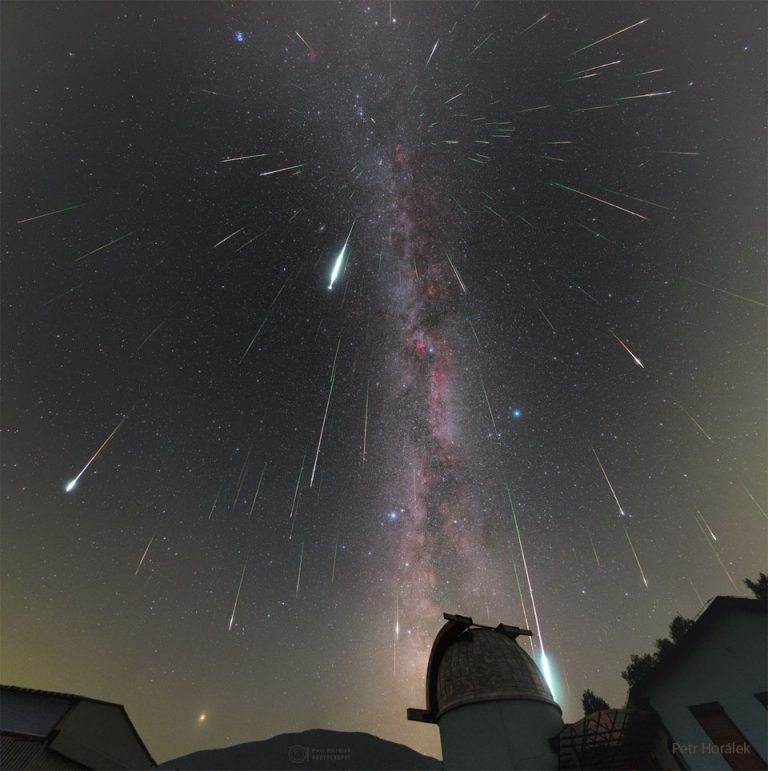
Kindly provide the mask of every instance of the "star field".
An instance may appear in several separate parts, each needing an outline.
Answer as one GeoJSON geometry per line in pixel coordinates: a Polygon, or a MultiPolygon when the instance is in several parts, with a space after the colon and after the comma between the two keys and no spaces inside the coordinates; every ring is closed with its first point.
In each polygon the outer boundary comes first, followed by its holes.
{"type": "Polygon", "coordinates": [[[692,618],[712,595],[738,593],[766,564],[766,378],[765,5],[757,3],[510,3],[482,2],[8,3],[3,6],[2,565],[2,681],[122,702],[155,759],[311,728],[367,731],[439,756],[437,729],[405,721],[405,707],[421,705],[428,652],[445,611],[532,628],[534,657],[546,655],[565,720],[576,719],[585,687],[620,707],[629,655],[649,651],[678,612],[692,618]]]}

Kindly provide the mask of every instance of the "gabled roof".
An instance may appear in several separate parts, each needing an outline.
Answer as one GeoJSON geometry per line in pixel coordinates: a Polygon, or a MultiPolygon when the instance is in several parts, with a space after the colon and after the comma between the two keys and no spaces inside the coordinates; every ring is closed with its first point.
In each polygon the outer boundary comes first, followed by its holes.
{"type": "MultiPolygon", "coordinates": [[[[7,693],[17,693],[49,699],[54,699],[69,702],[70,706],[58,715],[55,722],[47,733],[48,738],[55,733],[75,705],[80,702],[87,702],[119,709],[137,742],[150,760],[152,764],[156,766],[156,762],[147,748],[134,726],[122,704],[74,694],[29,688],[19,686],[0,684],[0,694],[7,693]]],[[[2,716],[2,703],[0,700],[0,731],[4,731],[2,716]]]]}
{"type": "Polygon", "coordinates": [[[760,600],[745,597],[717,596],[710,601],[697,617],[691,627],[679,642],[675,644],[650,672],[631,688],[628,695],[628,703],[641,706],[648,690],[665,676],[669,671],[673,670],[680,660],[692,650],[709,630],[715,621],[724,615],[736,611],[767,614],[768,606],[760,600]]]}

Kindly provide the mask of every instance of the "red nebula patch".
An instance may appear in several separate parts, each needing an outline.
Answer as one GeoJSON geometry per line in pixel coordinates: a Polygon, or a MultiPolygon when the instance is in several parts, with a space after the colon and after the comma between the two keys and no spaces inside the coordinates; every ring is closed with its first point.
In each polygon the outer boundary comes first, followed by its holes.
{"type": "Polygon", "coordinates": [[[395,162],[400,164],[405,162],[405,155],[401,152],[401,145],[397,143],[395,150],[395,162]]]}
{"type": "Polygon", "coordinates": [[[316,59],[316,53],[314,49],[310,47],[309,56],[310,63],[314,63],[316,59]]]}
{"type": "Polygon", "coordinates": [[[438,291],[436,287],[433,285],[431,285],[427,287],[426,292],[428,298],[433,299],[438,296],[438,291]]]}
{"type": "Polygon", "coordinates": [[[423,340],[414,340],[413,345],[413,349],[418,358],[425,358],[427,351],[427,343],[423,340]]]}

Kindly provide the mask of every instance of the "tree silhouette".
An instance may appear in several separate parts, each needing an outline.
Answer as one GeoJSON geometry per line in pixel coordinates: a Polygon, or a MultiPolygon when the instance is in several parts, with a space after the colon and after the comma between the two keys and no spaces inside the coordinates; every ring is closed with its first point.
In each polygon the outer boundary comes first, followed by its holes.
{"type": "Polygon", "coordinates": [[[744,584],[747,586],[757,599],[764,603],[768,604],[768,576],[764,573],[760,572],[757,581],[752,581],[749,579],[744,579],[744,584]]]}
{"type": "Polygon", "coordinates": [[[582,705],[585,716],[597,711],[610,709],[608,703],[600,697],[593,693],[590,689],[586,689],[582,695],[582,705]]]}

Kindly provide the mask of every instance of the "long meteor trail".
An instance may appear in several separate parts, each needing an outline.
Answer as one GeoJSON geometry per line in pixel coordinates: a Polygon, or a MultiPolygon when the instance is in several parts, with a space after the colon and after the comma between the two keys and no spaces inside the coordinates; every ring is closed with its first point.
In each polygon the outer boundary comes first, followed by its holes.
{"type": "Polygon", "coordinates": [[[533,592],[532,585],[528,569],[515,508],[513,503],[510,489],[506,478],[504,481],[506,489],[508,500],[512,513],[517,537],[522,559],[524,571],[528,585],[533,613],[537,631],[538,641],[541,653],[541,661],[543,673],[548,685],[552,689],[550,668],[548,659],[546,655],[533,592]]]}
{"type": "Polygon", "coordinates": [[[75,488],[80,478],[121,428],[125,421],[123,417],[117,425],[85,465],[75,478],[68,482],[65,488],[65,492],[69,493],[75,488]]]}
{"type": "Polygon", "coordinates": [[[336,373],[337,359],[341,342],[341,338],[339,338],[337,344],[333,362],[330,384],[327,401],[316,453],[310,480],[310,487],[312,487],[314,479],[325,426],[334,386],[336,373]]]}
{"type": "Polygon", "coordinates": [[[76,205],[49,212],[20,220],[17,221],[17,224],[21,224],[33,221],[50,216],[80,208],[86,205],[85,203],[76,205]]]}
{"type": "Polygon", "coordinates": [[[636,365],[640,366],[641,368],[645,368],[642,362],[628,347],[616,334],[613,330],[609,328],[610,333],[625,350],[629,353],[636,365]]]}
{"type": "Polygon", "coordinates": [[[246,570],[248,559],[246,558],[242,571],[240,580],[236,595],[231,617],[229,623],[228,627],[228,631],[231,631],[234,622],[235,614],[244,578],[246,570]]]}
{"type": "Polygon", "coordinates": [[[595,457],[606,481],[610,489],[612,495],[618,507],[620,516],[624,516],[626,515],[620,503],[615,491],[601,462],[593,446],[592,450],[595,457]]]}
{"type": "Polygon", "coordinates": [[[650,20],[650,18],[646,18],[606,36],[600,39],[582,47],[573,52],[573,55],[597,45],[640,25],[650,20]]]}
{"type": "Polygon", "coordinates": [[[565,190],[570,191],[599,202],[644,220],[648,220],[648,218],[638,213],[633,211],[609,202],[574,188],[555,182],[549,182],[553,186],[565,190]]]}
{"type": "Polygon", "coordinates": [[[338,254],[333,267],[328,288],[330,290],[331,290],[341,271],[349,240],[353,229],[356,223],[356,218],[353,222],[342,248],[338,254]]]}
{"type": "Polygon", "coordinates": [[[648,583],[643,570],[636,551],[632,542],[628,531],[625,525],[622,525],[628,542],[631,550],[635,559],[641,575],[644,584],[647,590],[648,588],[648,583]]]}
{"type": "Polygon", "coordinates": [[[134,575],[137,575],[140,570],[142,566],[155,537],[155,534],[153,534],[148,543],[145,549],[139,562],[134,575]]]}

